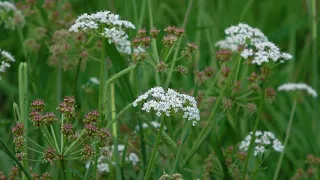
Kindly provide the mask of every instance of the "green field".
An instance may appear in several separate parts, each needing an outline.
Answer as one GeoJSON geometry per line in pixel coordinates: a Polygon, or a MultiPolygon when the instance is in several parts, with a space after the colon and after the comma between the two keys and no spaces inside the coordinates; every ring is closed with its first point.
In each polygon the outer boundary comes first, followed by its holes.
{"type": "Polygon", "coordinates": [[[0,0],[0,179],[128,179],[205,179],[320,179],[320,102],[316,95],[319,90],[319,14],[320,1],[311,0],[112,0],[25,0],[5,1],[0,0]],[[289,91],[277,88],[285,83],[305,83],[294,87],[302,90],[289,91]],[[254,136],[243,141],[250,132],[256,132],[254,136]],[[216,43],[226,38],[229,44],[216,43]],[[14,57],[13,61],[6,51],[14,57]]]}

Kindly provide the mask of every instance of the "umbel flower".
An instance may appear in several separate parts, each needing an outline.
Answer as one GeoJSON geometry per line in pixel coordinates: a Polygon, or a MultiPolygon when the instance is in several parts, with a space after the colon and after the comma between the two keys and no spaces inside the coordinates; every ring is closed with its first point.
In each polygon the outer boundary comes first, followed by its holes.
{"type": "Polygon", "coordinates": [[[187,119],[193,122],[193,127],[200,119],[199,111],[197,107],[197,103],[194,97],[187,95],[179,93],[169,88],[166,92],[162,87],[154,87],[149,90],[145,93],[141,95],[132,103],[135,108],[138,104],[138,103],[143,102],[142,110],[149,112],[153,109],[155,111],[157,116],[161,116],[163,114],[167,116],[180,112],[183,112],[183,118],[187,119]]]}
{"type": "Polygon", "coordinates": [[[241,56],[245,59],[251,60],[251,63],[254,64],[261,65],[262,63],[273,62],[284,62],[284,60],[288,60],[292,59],[292,55],[280,51],[280,49],[273,43],[269,41],[262,31],[256,28],[250,27],[249,25],[242,23],[237,24],[239,25],[229,27],[229,28],[225,29],[226,39],[219,41],[214,45],[219,48],[225,50],[229,50],[233,52],[239,52],[241,56]]]}
{"type": "Polygon", "coordinates": [[[9,29],[14,30],[16,26],[18,26],[22,27],[25,25],[25,21],[24,17],[21,12],[21,11],[18,10],[15,5],[8,1],[1,2],[0,0],[0,24],[4,23],[6,29],[9,29]]]}
{"type": "Polygon", "coordinates": [[[315,99],[318,95],[317,92],[311,87],[304,83],[287,83],[285,84],[284,84],[278,87],[278,91],[287,91],[304,90],[308,92],[308,94],[309,94],[313,96],[315,99]]]}
{"type": "MultiPolygon", "coordinates": [[[[278,152],[282,152],[284,148],[284,147],[281,142],[277,139],[276,139],[274,134],[268,131],[256,131],[255,135],[256,137],[254,144],[254,156],[261,155],[271,150],[277,151],[278,152]]],[[[250,134],[246,136],[244,140],[241,143],[239,147],[239,149],[244,151],[248,151],[252,137],[252,132],[250,132],[250,134]]]]}
{"type": "Polygon", "coordinates": [[[10,62],[15,62],[15,58],[8,52],[4,50],[0,49],[0,73],[2,73],[6,72],[7,68],[10,68],[11,67],[10,62]]]}
{"type": "Polygon", "coordinates": [[[73,32],[77,32],[81,31],[92,34],[102,37],[104,37],[108,39],[109,43],[115,42],[116,43],[120,41],[127,40],[128,36],[124,30],[129,28],[134,29],[135,29],[135,27],[131,22],[123,20],[121,20],[119,15],[114,14],[109,11],[100,11],[100,12],[89,14],[86,13],[78,17],[74,24],[70,27],[69,31],[73,32]]]}

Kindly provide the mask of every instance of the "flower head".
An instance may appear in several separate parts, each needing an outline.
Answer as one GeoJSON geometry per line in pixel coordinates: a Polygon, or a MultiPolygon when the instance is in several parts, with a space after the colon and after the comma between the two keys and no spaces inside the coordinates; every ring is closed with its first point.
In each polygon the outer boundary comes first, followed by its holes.
{"type": "MultiPolygon", "coordinates": [[[[15,58],[8,52],[4,50],[0,49],[0,73],[2,73],[6,72],[7,68],[10,68],[11,66],[10,62],[15,62],[15,58]]],[[[1,5],[1,1],[0,3],[1,5]]],[[[1,12],[0,14],[1,16],[1,12]]]]}
{"type": "Polygon", "coordinates": [[[193,122],[194,126],[200,119],[199,111],[197,107],[197,103],[194,97],[187,95],[179,93],[169,88],[166,92],[162,87],[154,87],[145,93],[141,95],[132,103],[135,108],[138,104],[138,103],[143,102],[142,110],[149,112],[153,109],[155,111],[157,116],[165,115],[169,116],[175,113],[183,112],[183,118],[187,119],[193,122]]]}
{"type": "Polygon", "coordinates": [[[24,17],[21,12],[21,11],[18,10],[14,4],[8,1],[1,2],[0,0],[0,15],[1,19],[0,20],[0,24],[3,23],[4,23],[6,29],[9,29],[14,30],[16,26],[20,26],[21,27],[25,25],[25,21],[24,17]]]}
{"type": "MultiPolygon", "coordinates": [[[[276,139],[274,134],[270,132],[266,131],[256,131],[255,135],[256,137],[254,144],[254,156],[261,155],[262,155],[266,152],[272,150],[279,152],[282,152],[284,148],[284,147],[281,142],[277,139],[276,139]]],[[[252,132],[250,132],[250,134],[246,136],[244,140],[241,143],[239,147],[240,150],[247,151],[249,148],[252,137],[252,132]]]]}
{"type": "Polygon", "coordinates": [[[304,83],[287,83],[285,84],[284,84],[278,87],[278,91],[290,91],[301,90],[305,90],[311,95],[315,98],[318,96],[317,92],[311,87],[304,83]]]}
{"type": "Polygon", "coordinates": [[[77,32],[81,31],[93,34],[100,36],[105,37],[108,39],[109,43],[116,42],[114,43],[124,40],[126,40],[128,37],[124,30],[129,28],[131,29],[135,29],[135,27],[131,22],[123,20],[121,20],[119,15],[113,14],[112,12],[108,11],[102,11],[91,14],[89,14],[85,13],[78,17],[74,24],[70,27],[69,31],[73,32],[77,32]]]}

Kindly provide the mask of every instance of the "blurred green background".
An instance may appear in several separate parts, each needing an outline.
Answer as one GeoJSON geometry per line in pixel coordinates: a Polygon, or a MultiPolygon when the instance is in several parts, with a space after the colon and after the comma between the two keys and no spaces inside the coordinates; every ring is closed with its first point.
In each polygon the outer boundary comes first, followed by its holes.
{"type": "MultiPolygon", "coordinates": [[[[277,86],[287,82],[304,82],[310,85],[319,92],[319,49],[316,45],[319,39],[312,30],[312,26],[319,23],[319,14],[320,2],[317,0],[317,15],[313,23],[309,0],[194,0],[186,27],[186,33],[189,40],[195,42],[199,47],[199,52],[187,78],[175,78],[176,82],[172,84],[172,88],[181,88],[188,92],[194,85],[194,72],[205,68],[210,65],[215,67],[216,61],[215,54],[216,50],[214,46],[215,42],[224,38],[224,29],[229,26],[244,22],[263,31],[269,39],[279,46],[284,51],[289,51],[295,58],[281,67],[280,71],[275,72],[271,83],[277,86]]],[[[280,174],[281,179],[288,179],[293,176],[297,168],[303,167],[307,154],[320,155],[320,116],[319,101],[306,96],[300,96],[287,151],[280,174]]],[[[17,31],[7,31],[0,27],[0,47],[12,53],[16,58],[18,62],[14,64],[0,81],[0,136],[13,148],[11,132],[10,128],[14,124],[12,107],[12,103],[18,101],[18,63],[23,57],[22,51],[17,31]]],[[[110,10],[120,15],[124,19],[129,20],[139,27],[149,28],[149,17],[147,9],[142,8],[146,0],[69,0],[76,15],[88,12],[94,12],[100,10],[110,10]],[[141,17],[142,23],[138,22],[141,17]]],[[[57,73],[56,69],[49,66],[47,60],[48,54],[42,54],[36,61],[37,66],[32,68],[33,74],[29,76],[30,99],[43,98],[52,109],[58,105],[56,98],[56,79],[57,73]]],[[[259,128],[272,131],[282,140],[283,140],[293,100],[289,94],[280,92],[274,104],[266,106],[266,111],[259,128]]],[[[155,27],[162,29],[170,25],[181,26],[188,7],[189,0],[152,0],[152,7],[155,27]]],[[[92,93],[84,94],[81,86],[87,82],[90,77],[99,77],[98,62],[86,62],[87,67],[80,74],[77,100],[80,104],[82,114],[90,109],[95,108],[98,97],[98,87],[93,87],[92,93]]],[[[62,95],[68,95],[72,93],[76,68],[62,72],[62,95]]],[[[272,177],[277,162],[278,154],[269,158],[265,165],[267,174],[264,178],[268,179],[272,177]]],[[[0,170],[7,172],[11,169],[10,160],[0,150],[0,170]]],[[[246,135],[253,123],[253,119],[241,119],[242,137],[246,135]]],[[[155,85],[143,77],[140,81],[145,82],[143,90],[155,85]]],[[[125,101],[117,101],[120,110],[124,106],[125,101]]],[[[134,37],[136,32],[130,32],[130,38],[134,37]]],[[[224,136],[228,136],[228,132],[224,132],[224,136]]],[[[316,31],[319,35],[319,27],[316,31]]]]}

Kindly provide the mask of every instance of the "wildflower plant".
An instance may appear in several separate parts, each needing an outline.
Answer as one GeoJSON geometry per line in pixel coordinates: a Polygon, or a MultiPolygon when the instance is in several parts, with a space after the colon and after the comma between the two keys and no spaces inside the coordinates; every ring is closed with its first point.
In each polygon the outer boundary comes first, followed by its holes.
{"type": "MultiPolygon", "coordinates": [[[[117,9],[122,2],[107,4],[108,9],[88,12],[78,16],[78,11],[83,11],[77,2],[47,0],[43,1],[27,0],[13,4],[7,1],[0,2],[0,27],[5,39],[10,39],[12,34],[17,33],[17,37],[12,36],[12,42],[20,41],[20,46],[14,51],[4,48],[17,53],[12,55],[7,51],[0,49],[0,72],[2,76],[15,61],[20,61],[17,87],[14,81],[1,81],[1,108],[5,110],[8,106],[2,103],[18,98],[19,102],[13,104],[13,116],[16,121],[8,121],[4,118],[10,113],[1,113],[1,126],[12,126],[11,132],[12,136],[0,136],[0,148],[15,162],[7,164],[13,168],[0,170],[0,179],[146,179],[255,179],[273,174],[273,179],[278,179],[282,174],[281,170],[289,169],[283,161],[292,158],[288,152],[296,145],[290,137],[296,108],[297,104],[301,102],[305,103],[309,113],[311,106],[300,97],[301,93],[294,93],[293,106],[288,122],[283,118],[279,126],[275,126],[280,118],[285,116],[287,107],[279,103],[279,96],[284,96],[286,91],[304,90],[313,97],[317,97],[317,91],[303,83],[290,83],[275,87],[281,81],[279,70],[289,70],[294,67],[301,71],[301,66],[286,66],[292,63],[293,56],[283,50],[283,44],[277,44],[280,38],[268,37],[261,29],[242,23],[231,25],[224,30],[224,38],[217,42],[219,19],[214,19],[214,26],[208,25],[205,16],[211,16],[201,9],[206,3],[189,0],[183,23],[179,25],[180,15],[163,22],[152,16],[166,13],[175,14],[165,2],[161,2],[160,7],[157,11],[153,11],[153,1],[127,2],[125,9],[117,9]],[[192,16],[194,5],[200,6],[196,16],[192,16]],[[278,158],[277,167],[266,166],[278,158]],[[14,146],[6,145],[11,140],[14,146]],[[63,93],[73,95],[63,97],[63,93]],[[34,97],[43,97],[46,101],[34,97]],[[196,28],[191,27],[195,21],[196,28]],[[269,41],[273,38],[277,43],[269,41]],[[134,3],[134,9],[129,6],[134,3]]],[[[318,158],[308,157],[308,169],[298,171],[294,178],[317,178],[318,170],[318,158]]],[[[290,27],[290,52],[300,57],[300,53],[295,53],[295,29],[290,27]]],[[[312,130],[316,132],[316,114],[312,113],[312,130]]],[[[316,39],[313,32],[312,37],[314,52],[316,39]]],[[[85,9],[91,9],[90,2],[86,2],[85,9]]],[[[240,20],[244,18],[247,10],[241,13],[240,20]]],[[[308,82],[310,76],[300,76],[308,82]]],[[[251,7],[249,1],[245,8],[251,7]]],[[[315,80],[311,85],[316,88],[315,80]]],[[[315,110],[317,102],[315,98],[314,103],[315,110]]],[[[1,46],[9,44],[4,41],[1,46]]]]}

